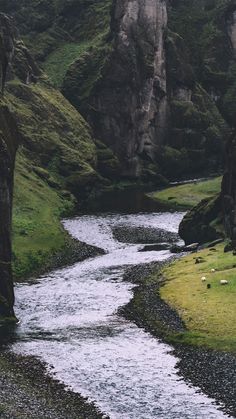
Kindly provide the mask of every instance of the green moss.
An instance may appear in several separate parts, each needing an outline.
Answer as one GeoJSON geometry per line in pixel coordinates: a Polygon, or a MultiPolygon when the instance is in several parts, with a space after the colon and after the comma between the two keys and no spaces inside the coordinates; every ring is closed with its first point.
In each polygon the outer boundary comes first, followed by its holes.
{"type": "Polygon", "coordinates": [[[215,195],[220,192],[222,178],[220,177],[219,177],[205,181],[199,181],[182,185],[180,185],[165,189],[161,191],[151,193],[149,195],[151,198],[166,204],[171,207],[175,207],[186,209],[192,208],[204,199],[215,195]]]}

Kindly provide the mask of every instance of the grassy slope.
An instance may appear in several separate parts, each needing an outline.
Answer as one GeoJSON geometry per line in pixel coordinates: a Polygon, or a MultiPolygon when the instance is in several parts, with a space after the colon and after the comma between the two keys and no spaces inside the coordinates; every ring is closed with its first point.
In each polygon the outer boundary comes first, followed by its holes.
{"type": "Polygon", "coordinates": [[[16,169],[13,214],[13,248],[14,262],[13,266],[14,272],[16,278],[22,278],[27,276],[46,265],[50,260],[52,255],[64,249],[70,239],[64,231],[60,222],[60,217],[66,212],[72,209],[73,205],[72,201],[64,199],[33,172],[29,163],[20,153],[17,158],[16,169]]]}
{"type": "MultiPolygon", "coordinates": [[[[43,81],[29,87],[15,80],[7,84],[6,101],[16,120],[22,143],[18,151],[15,174],[14,204],[13,211],[13,266],[15,278],[24,278],[48,268],[52,267],[56,257],[64,257],[73,246],[72,240],[63,229],[60,222],[62,216],[71,212],[75,201],[68,189],[69,183],[73,186],[70,176],[74,174],[86,187],[87,181],[97,175],[92,166],[96,164],[96,149],[88,126],[80,115],[59,92],[43,81]]],[[[76,184],[74,188],[80,193],[80,186],[76,184]]]]}
{"type": "Polygon", "coordinates": [[[220,190],[222,177],[217,177],[217,178],[205,181],[203,181],[176,186],[165,189],[161,191],[154,192],[148,195],[152,198],[171,207],[189,209],[198,204],[202,200],[217,194],[220,190]]]}
{"type": "Polygon", "coordinates": [[[166,283],[161,289],[161,297],[172,307],[176,309],[187,326],[188,331],[176,339],[186,343],[207,346],[219,350],[224,350],[236,352],[236,258],[230,253],[224,253],[224,244],[216,246],[216,251],[206,249],[196,254],[192,254],[175,262],[163,270],[163,274],[166,279],[166,283]],[[196,257],[203,256],[204,262],[199,264],[195,264],[196,257]],[[224,286],[220,285],[220,279],[228,279],[229,285],[224,286]],[[207,278],[206,282],[201,281],[202,276],[207,278]],[[211,284],[211,289],[207,289],[207,283],[211,284]],[[216,273],[211,273],[212,268],[216,269],[216,273]]]}

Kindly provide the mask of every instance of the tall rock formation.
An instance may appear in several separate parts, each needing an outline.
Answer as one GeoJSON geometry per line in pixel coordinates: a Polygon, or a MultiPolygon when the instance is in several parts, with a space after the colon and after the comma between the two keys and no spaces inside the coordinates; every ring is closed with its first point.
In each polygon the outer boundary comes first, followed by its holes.
{"type": "MultiPolygon", "coordinates": [[[[236,0],[230,0],[225,2],[213,1],[208,4],[212,18],[211,27],[207,22],[207,32],[202,31],[201,42],[204,47],[201,52],[202,54],[202,59],[195,63],[198,67],[202,66],[201,71],[202,82],[206,84],[209,91],[214,98],[231,128],[232,133],[225,136],[225,173],[223,177],[222,188],[220,196],[209,200],[204,201],[186,215],[180,227],[180,233],[183,239],[187,242],[199,241],[200,242],[209,241],[222,235],[222,229],[217,231],[217,222],[221,227],[224,222],[225,232],[226,236],[230,238],[232,242],[232,247],[236,249],[236,141],[236,80],[235,76],[236,72],[236,0]]],[[[202,3],[206,6],[206,1],[202,3]]],[[[199,21],[199,16],[195,21],[199,21]]]]}
{"type": "MultiPolygon", "coordinates": [[[[0,321],[2,317],[14,317],[13,307],[14,298],[11,263],[12,254],[11,247],[11,232],[12,210],[13,186],[15,155],[17,147],[18,134],[15,122],[3,98],[0,101],[0,221],[1,219],[0,228],[0,321]]],[[[10,66],[14,51],[14,31],[10,19],[6,16],[0,13],[0,59],[2,83],[3,87],[5,81],[8,63],[10,66]]]]}
{"type": "MultiPolygon", "coordinates": [[[[235,78],[229,94],[233,106],[231,109],[233,132],[227,142],[225,156],[226,154],[226,168],[222,184],[222,193],[223,207],[224,221],[226,234],[232,241],[233,248],[236,249],[236,163],[236,114],[236,84],[235,78]]],[[[232,2],[231,7],[228,11],[227,18],[227,30],[231,42],[233,53],[233,57],[232,66],[236,67],[236,2],[232,2]]]]}
{"type": "MultiPolygon", "coordinates": [[[[166,66],[164,42],[164,35],[167,25],[167,8],[165,0],[129,0],[123,1],[117,0],[113,2],[110,39],[109,43],[112,47],[109,58],[104,62],[100,77],[86,102],[84,111],[88,120],[94,128],[96,135],[112,148],[119,157],[122,163],[124,175],[138,177],[141,171],[140,158],[150,161],[154,160],[156,148],[165,142],[167,130],[168,112],[166,77],[166,66]]],[[[64,85],[64,92],[73,103],[83,109],[80,86],[76,81],[82,64],[86,72],[91,61],[95,60],[96,50],[89,57],[88,53],[72,65],[67,74],[64,85]]]]}
{"type": "Polygon", "coordinates": [[[111,12],[110,34],[103,40],[103,44],[92,46],[84,52],[80,56],[69,68],[64,78],[63,93],[83,114],[93,128],[97,138],[105,142],[118,156],[122,165],[121,175],[157,181],[160,173],[170,178],[175,178],[199,171],[213,171],[220,168],[222,152],[222,141],[226,128],[225,124],[210,94],[199,84],[191,62],[191,55],[185,40],[168,23],[168,14],[172,15],[172,9],[165,0],[114,0],[111,12]]]}

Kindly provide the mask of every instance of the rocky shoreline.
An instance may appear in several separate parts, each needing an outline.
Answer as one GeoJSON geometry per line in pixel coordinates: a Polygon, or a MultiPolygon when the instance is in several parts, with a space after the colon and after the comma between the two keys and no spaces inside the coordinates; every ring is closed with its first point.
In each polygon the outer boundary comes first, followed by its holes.
{"type": "Polygon", "coordinates": [[[64,385],[60,383],[47,373],[46,365],[34,357],[16,355],[10,352],[6,349],[1,351],[0,356],[0,417],[4,419],[91,419],[109,418],[101,413],[92,403],[78,394],[66,389],[64,385]]]}
{"type": "Polygon", "coordinates": [[[123,280],[138,284],[134,291],[134,297],[125,307],[120,310],[120,314],[133,321],[139,326],[144,328],[155,336],[173,345],[173,354],[179,358],[177,366],[180,375],[191,384],[197,386],[209,396],[215,399],[218,404],[222,406],[222,410],[233,417],[236,417],[236,356],[230,353],[220,352],[208,349],[183,345],[170,342],[171,340],[171,334],[177,334],[186,330],[185,326],[175,310],[174,310],[160,298],[158,291],[164,282],[164,278],[160,275],[158,281],[151,278],[153,273],[161,269],[164,263],[153,263],[146,265],[140,265],[127,269],[123,280]],[[146,281],[149,276],[150,280],[146,281]]]}

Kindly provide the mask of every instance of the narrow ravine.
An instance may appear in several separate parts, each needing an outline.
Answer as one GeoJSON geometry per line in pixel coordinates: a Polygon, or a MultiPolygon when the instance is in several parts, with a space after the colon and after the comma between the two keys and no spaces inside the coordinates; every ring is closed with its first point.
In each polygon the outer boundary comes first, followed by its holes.
{"type": "Polygon", "coordinates": [[[21,321],[17,334],[17,340],[11,348],[14,352],[26,355],[34,355],[47,362],[49,371],[70,388],[93,401],[105,413],[114,419],[149,419],[153,418],[174,419],[200,419],[205,418],[212,419],[229,417],[221,411],[214,401],[202,393],[198,388],[192,387],[179,377],[176,370],[177,358],[171,353],[172,347],[163,343],[132,323],[117,314],[117,310],[129,302],[132,297],[133,284],[122,281],[125,268],[129,266],[168,259],[171,255],[169,250],[157,252],[138,252],[143,245],[124,244],[115,240],[111,230],[117,226],[133,226],[159,228],[172,232],[177,232],[183,213],[155,213],[87,215],[64,221],[65,228],[76,238],[89,244],[95,245],[105,250],[105,255],[90,259],[68,268],[56,271],[32,284],[21,284],[16,287],[16,312],[21,321]]]}

